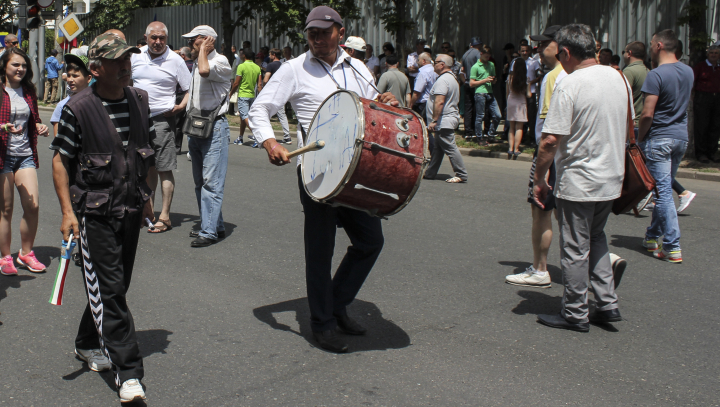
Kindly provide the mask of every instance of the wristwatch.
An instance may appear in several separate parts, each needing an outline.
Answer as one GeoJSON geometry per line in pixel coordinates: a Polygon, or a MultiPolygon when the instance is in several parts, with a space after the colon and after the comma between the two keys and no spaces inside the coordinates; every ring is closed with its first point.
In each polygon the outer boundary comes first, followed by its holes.
{"type": "Polygon", "coordinates": [[[436,123],[439,121],[437,120],[432,120],[431,123],[436,123]]]}

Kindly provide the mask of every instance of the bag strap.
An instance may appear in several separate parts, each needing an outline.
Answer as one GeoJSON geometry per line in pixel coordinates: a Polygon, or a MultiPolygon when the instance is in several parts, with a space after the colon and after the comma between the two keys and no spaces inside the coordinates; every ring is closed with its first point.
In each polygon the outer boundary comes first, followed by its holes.
{"type": "Polygon", "coordinates": [[[627,138],[630,142],[630,145],[636,145],[636,142],[634,128],[634,123],[632,117],[632,105],[631,103],[632,99],[632,95],[630,92],[630,88],[625,76],[621,71],[618,71],[621,76],[623,80],[623,84],[626,85],[628,92],[628,100],[627,123],[627,138]]]}

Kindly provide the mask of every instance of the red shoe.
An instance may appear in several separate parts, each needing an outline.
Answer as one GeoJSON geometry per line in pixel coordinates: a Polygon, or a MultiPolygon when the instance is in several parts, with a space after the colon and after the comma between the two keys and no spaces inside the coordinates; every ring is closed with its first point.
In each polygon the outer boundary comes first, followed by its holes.
{"type": "Polygon", "coordinates": [[[15,268],[13,259],[11,255],[0,258],[0,274],[8,276],[16,276],[18,273],[16,268],[15,268]]]}
{"type": "Polygon", "coordinates": [[[35,256],[34,251],[29,252],[27,255],[22,255],[22,250],[20,250],[18,254],[17,261],[20,266],[28,269],[29,271],[37,273],[43,272],[46,270],[46,266],[37,260],[35,256]]]}

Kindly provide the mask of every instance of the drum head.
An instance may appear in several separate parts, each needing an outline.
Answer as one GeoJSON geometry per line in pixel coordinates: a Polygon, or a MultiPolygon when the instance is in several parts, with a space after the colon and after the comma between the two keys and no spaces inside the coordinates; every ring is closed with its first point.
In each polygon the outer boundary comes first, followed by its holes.
{"type": "Polygon", "coordinates": [[[357,96],[347,91],[337,91],[326,99],[317,111],[309,128],[304,145],[320,140],[325,141],[325,147],[321,150],[305,153],[302,160],[301,169],[306,192],[313,198],[319,200],[329,199],[338,194],[351,173],[351,169],[357,163],[356,154],[359,156],[360,149],[356,152],[356,140],[364,134],[362,106],[357,96]]]}

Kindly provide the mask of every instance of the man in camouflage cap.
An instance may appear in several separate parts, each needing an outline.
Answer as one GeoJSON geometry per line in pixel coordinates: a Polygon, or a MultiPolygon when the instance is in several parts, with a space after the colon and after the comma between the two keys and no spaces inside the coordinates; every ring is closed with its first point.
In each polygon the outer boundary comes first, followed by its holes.
{"type": "Polygon", "coordinates": [[[126,296],[131,278],[140,230],[144,219],[155,220],[149,201],[152,192],[145,182],[149,169],[154,166],[154,151],[151,145],[155,135],[149,116],[148,96],[145,91],[129,87],[131,80],[131,54],[140,52],[138,48],[130,46],[116,34],[104,33],[96,38],[90,46],[88,67],[97,82],[73,96],[62,109],[57,134],[51,146],[55,152],[53,158],[53,177],[63,216],[61,230],[64,239],[79,238],[88,300],[75,342],[75,352],[78,358],[86,362],[91,370],[98,371],[113,369],[122,403],[146,398],[140,381],[144,375],[142,359],[139,352],[133,319],[126,302],[126,296]]]}

